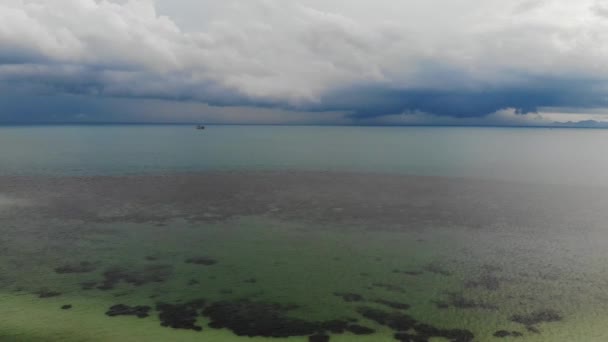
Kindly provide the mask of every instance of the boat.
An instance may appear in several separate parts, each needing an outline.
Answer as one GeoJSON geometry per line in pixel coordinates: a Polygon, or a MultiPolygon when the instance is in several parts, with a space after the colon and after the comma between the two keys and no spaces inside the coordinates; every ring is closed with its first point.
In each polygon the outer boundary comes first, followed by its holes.
{"type": "Polygon", "coordinates": [[[205,126],[203,125],[198,125],[197,124],[196,129],[200,130],[204,130],[205,128],[205,126]]]}

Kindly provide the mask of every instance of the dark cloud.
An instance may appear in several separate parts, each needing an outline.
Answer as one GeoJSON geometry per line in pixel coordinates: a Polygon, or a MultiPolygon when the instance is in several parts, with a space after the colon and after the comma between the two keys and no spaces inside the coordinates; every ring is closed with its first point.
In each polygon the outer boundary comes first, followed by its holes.
{"type": "Polygon", "coordinates": [[[357,88],[345,89],[326,96],[316,109],[323,110],[345,110],[351,112],[352,118],[365,118],[411,112],[422,112],[442,116],[448,116],[464,118],[469,117],[481,117],[505,108],[513,108],[522,113],[536,112],[539,107],[574,107],[585,108],[608,107],[608,98],[604,90],[608,87],[608,82],[592,80],[565,80],[543,79],[541,80],[531,80],[517,87],[508,87],[500,88],[494,87],[478,90],[391,89],[381,88],[357,88]]]}

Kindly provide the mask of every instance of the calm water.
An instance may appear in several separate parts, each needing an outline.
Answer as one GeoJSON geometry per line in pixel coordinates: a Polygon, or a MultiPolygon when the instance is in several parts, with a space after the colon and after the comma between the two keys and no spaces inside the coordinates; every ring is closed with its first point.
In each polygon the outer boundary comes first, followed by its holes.
{"type": "Polygon", "coordinates": [[[603,152],[608,144],[608,130],[477,128],[403,128],[212,126],[201,132],[189,126],[41,126],[37,127],[0,127],[0,341],[366,341],[608,341],[608,187],[608,162],[603,152]]]}
{"type": "Polygon", "coordinates": [[[489,128],[401,128],[232,126],[212,126],[204,131],[197,131],[191,126],[64,126],[0,127],[0,174],[17,174],[86,175],[155,173],[209,170],[314,170],[394,172],[418,175],[436,175],[556,183],[597,184],[608,185],[608,159],[604,156],[608,143],[608,130],[489,128]]]}

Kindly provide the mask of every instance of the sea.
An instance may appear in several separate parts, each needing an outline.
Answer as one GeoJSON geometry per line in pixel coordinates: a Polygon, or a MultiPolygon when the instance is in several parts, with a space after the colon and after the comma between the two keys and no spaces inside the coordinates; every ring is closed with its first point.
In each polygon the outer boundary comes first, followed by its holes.
{"type": "Polygon", "coordinates": [[[292,341],[296,342],[473,341],[608,341],[608,130],[553,128],[275,126],[208,125],[203,131],[192,125],[131,125],[0,125],[0,341],[292,341]]]}

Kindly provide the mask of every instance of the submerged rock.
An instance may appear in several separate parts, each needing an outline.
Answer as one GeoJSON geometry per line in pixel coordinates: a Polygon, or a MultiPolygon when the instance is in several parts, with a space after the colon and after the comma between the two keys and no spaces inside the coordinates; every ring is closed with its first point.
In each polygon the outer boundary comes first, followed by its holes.
{"type": "Polygon", "coordinates": [[[135,316],[139,318],[144,318],[149,316],[149,312],[152,308],[148,306],[130,306],[122,304],[118,304],[109,308],[109,309],[105,314],[110,317],[119,316],[135,316]]]}

